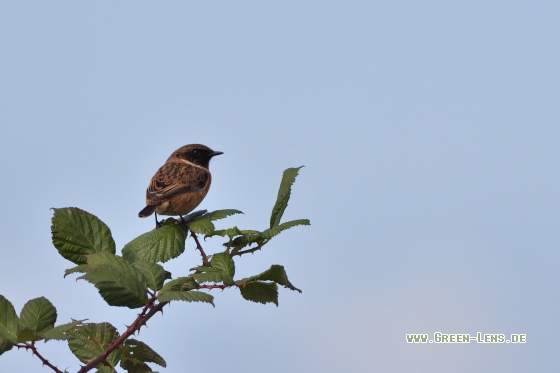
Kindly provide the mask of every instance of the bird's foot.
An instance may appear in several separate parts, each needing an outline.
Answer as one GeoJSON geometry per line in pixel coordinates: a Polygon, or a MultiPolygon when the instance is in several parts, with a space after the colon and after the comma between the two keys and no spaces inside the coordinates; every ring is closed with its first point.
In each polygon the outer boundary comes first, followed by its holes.
{"type": "Polygon", "coordinates": [[[165,220],[158,221],[157,217],[157,213],[155,213],[155,219],[156,225],[156,229],[160,228],[164,224],[165,220]]]}

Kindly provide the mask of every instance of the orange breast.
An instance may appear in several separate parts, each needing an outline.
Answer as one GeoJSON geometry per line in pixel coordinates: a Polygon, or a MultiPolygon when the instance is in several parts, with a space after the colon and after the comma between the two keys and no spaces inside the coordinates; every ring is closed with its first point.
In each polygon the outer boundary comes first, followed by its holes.
{"type": "Polygon", "coordinates": [[[205,197],[210,187],[211,181],[209,179],[205,188],[197,192],[189,192],[182,194],[174,196],[164,201],[155,211],[160,215],[164,215],[173,216],[184,215],[189,213],[195,209],[202,201],[205,197]]]}
{"type": "Polygon", "coordinates": [[[167,201],[170,203],[166,207],[164,212],[160,212],[158,207],[157,212],[161,215],[183,215],[187,214],[192,211],[201,203],[204,198],[206,194],[207,190],[202,191],[193,193],[193,192],[180,195],[174,197],[167,201]]]}

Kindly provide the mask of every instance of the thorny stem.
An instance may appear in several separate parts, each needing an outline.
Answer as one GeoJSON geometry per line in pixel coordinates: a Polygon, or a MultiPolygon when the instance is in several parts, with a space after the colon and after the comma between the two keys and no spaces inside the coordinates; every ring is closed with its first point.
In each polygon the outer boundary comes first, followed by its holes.
{"type": "Polygon", "coordinates": [[[106,361],[109,354],[122,345],[123,342],[136,332],[154,315],[163,309],[163,307],[169,302],[162,302],[155,305],[154,304],[157,299],[155,295],[150,299],[136,319],[127,329],[124,333],[108,346],[104,352],[84,366],[82,366],[78,373],[84,373],[96,367],[100,364],[106,361]]]}
{"type": "Polygon", "coordinates": [[[193,231],[189,229],[190,233],[191,231],[191,236],[195,241],[197,246],[196,249],[198,249],[200,252],[202,258],[203,266],[208,266],[209,264],[208,258],[203,249],[196,235],[193,231]]]}
{"type": "Polygon", "coordinates": [[[57,373],[64,373],[52,364],[40,354],[35,346],[35,342],[34,341],[30,343],[26,342],[22,344],[15,344],[16,347],[20,348],[24,348],[33,352],[31,353],[35,355],[42,361],[43,365],[45,365],[49,367],[54,371],[57,373]]]}

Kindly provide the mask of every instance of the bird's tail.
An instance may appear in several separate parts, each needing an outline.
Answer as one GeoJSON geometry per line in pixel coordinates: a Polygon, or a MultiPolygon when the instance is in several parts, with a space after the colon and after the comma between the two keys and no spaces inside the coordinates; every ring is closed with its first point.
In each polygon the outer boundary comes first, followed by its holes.
{"type": "Polygon", "coordinates": [[[144,218],[149,216],[152,215],[159,205],[147,205],[145,208],[140,211],[138,215],[140,218],[144,218]]]}

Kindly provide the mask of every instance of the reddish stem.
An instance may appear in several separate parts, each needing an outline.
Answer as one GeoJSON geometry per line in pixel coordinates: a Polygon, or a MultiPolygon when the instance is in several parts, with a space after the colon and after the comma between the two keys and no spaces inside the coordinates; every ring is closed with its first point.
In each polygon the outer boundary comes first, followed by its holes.
{"type": "Polygon", "coordinates": [[[193,231],[189,229],[190,233],[191,231],[191,236],[195,241],[197,246],[196,249],[198,249],[200,252],[202,258],[203,266],[208,266],[209,264],[208,258],[203,249],[196,235],[193,231]]]}
{"type": "Polygon", "coordinates": [[[20,348],[24,348],[28,350],[31,350],[34,355],[35,355],[42,361],[43,365],[45,365],[49,367],[54,371],[57,373],[63,373],[63,372],[53,365],[46,359],[40,354],[35,346],[35,342],[34,341],[30,343],[28,342],[23,343],[25,344],[15,344],[16,347],[20,348]]]}
{"type": "Polygon", "coordinates": [[[128,327],[126,331],[113,342],[107,348],[104,352],[84,366],[82,366],[78,373],[84,373],[96,367],[100,364],[106,361],[107,358],[110,353],[122,345],[125,340],[135,333],[156,313],[161,310],[168,302],[161,302],[154,306],[154,302],[158,299],[154,295],[145,306],[134,322],[128,327]]]}

